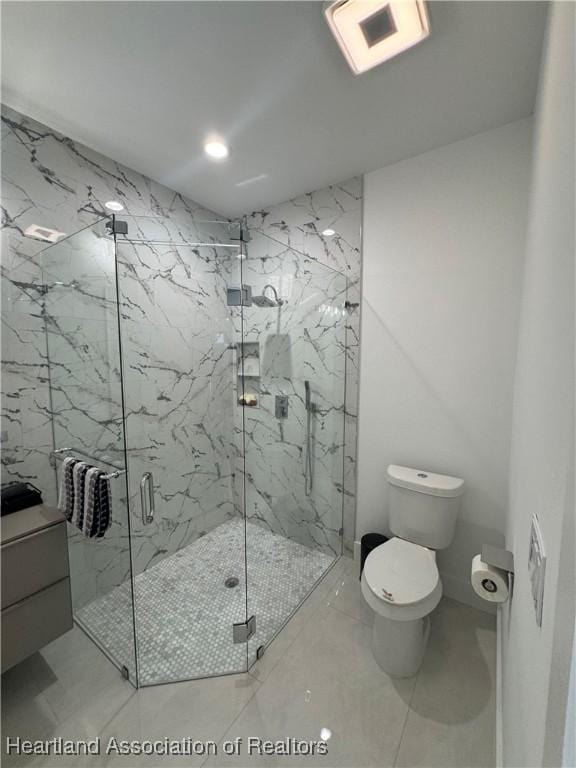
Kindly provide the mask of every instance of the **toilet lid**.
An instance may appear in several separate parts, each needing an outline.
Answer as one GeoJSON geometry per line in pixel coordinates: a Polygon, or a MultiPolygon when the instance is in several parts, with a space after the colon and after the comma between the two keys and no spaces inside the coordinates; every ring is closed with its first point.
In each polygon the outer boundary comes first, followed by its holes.
{"type": "Polygon", "coordinates": [[[366,559],[364,569],[365,579],[372,592],[380,598],[397,605],[410,605],[425,599],[436,589],[439,579],[434,552],[426,548],[399,538],[393,538],[387,542],[375,548],[366,559]]]}

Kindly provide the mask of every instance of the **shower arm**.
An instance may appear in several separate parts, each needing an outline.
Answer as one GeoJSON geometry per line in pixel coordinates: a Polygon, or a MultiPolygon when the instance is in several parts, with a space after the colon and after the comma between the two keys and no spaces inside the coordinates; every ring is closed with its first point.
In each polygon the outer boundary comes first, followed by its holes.
{"type": "Polygon", "coordinates": [[[279,296],[277,291],[275,287],[271,284],[266,284],[263,289],[262,294],[264,297],[266,294],[267,289],[271,289],[274,295],[275,300],[278,306],[280,306],[285,302],[279,296]]]}

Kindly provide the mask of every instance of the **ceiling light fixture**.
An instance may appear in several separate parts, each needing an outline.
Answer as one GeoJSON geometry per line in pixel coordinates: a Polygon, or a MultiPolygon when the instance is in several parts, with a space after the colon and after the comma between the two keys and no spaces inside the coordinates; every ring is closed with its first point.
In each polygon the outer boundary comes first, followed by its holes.
{"type": "Polygon", "coordinates": [[[424,0],[337,0],[327,4],[325,8],[325,16],[332,31],[354,74],[361,74],[417,44],[429,36],[430,28],[428,16],[424,0]]]}
{"type": "Polygon", "coordinates": [[[124,207],[120,202],[116,201],[109,201],[105,203],[105,207],[110,210],[114,212],[119,212],[125,209],[124,208],[124,207]]]}
{"type": "Polygon", "coordinates": [[[65,236],[66,233],[33,224],[29,226],[25,229],[24,234],[27,237],[51,243],[55,243],[60,239],[65,236]]]}
{"type": "Polygon", "coordinates": [[[204,146],[205,153],[210,157],[217,160],[224,159],[229,156],[229,150],[225,143],[219,140],[210,140],[205,143],[204,146]]]}
{"type": "Polygon", "coordinates": [[[335,230],[331,228],[328,228],[322,231],[322,235],[326,237],[331,237],[335,235],[336,234],[335,230]]]}

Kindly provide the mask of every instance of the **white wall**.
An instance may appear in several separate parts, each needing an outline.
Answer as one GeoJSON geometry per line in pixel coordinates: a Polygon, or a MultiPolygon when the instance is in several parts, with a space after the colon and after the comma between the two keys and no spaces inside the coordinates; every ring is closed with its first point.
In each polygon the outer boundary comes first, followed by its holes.
{"type": "Polygon", "coordinates": [[[455,542],[438,557],[446,594],[485,607],[475,596],[469,584],[470,561],[484,542],[502,544],[505,524],[512,394],[524,249],[531,146],[531,120],[527,118],[379,170],[365,176],[357,538],[369,531],[387,532],[387,489],[384,469],[391,462],[464,477],[467,485],[455,542]]]}
{"type": "Polygon", "coordinates": [[[574,92],[574,3],[557,3],[552,6],[535,125],[534,166],[514,403],[509,511],[506,541],[515,554],[516,575],[513,599],[503,613],[503,710],[504,764],[511,766],[560,765],[572,633],[574,629],[574,319],[574,92]],[[547,554],[547,565],[542,628],[536,625],[528,579],[527,561],[530,520],[535,512],[539,517],[547,554]]]}

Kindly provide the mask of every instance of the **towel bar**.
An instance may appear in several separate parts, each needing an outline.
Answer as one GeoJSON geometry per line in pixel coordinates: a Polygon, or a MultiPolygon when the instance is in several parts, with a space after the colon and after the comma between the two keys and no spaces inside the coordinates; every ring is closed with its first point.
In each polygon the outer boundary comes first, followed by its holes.
{"type": "Polygon", "coordinates": [[[118,467],[112,463],[102,459],[92,456],[80,449],[64,448],[60,449],[56,449],[52,452],[52,456],[56,459],[63,461],[65,457],[64,454],[73,453],[71,454],[78,453],[89,459],[90,459],[98,464],[103,463],[115,468],[113,471],[104,476],[107,480],[119,477],[121,475],[126,473],[126,470],[118,467]]]}

